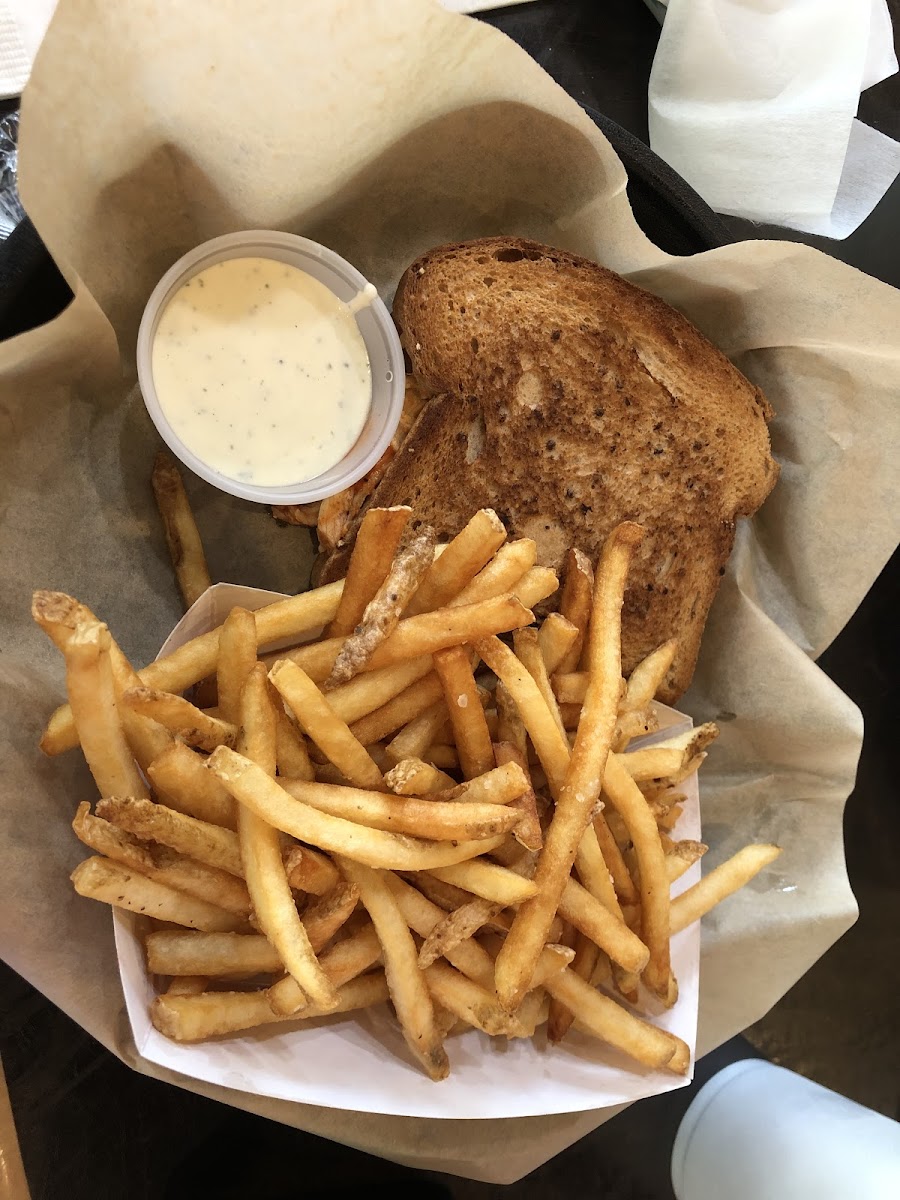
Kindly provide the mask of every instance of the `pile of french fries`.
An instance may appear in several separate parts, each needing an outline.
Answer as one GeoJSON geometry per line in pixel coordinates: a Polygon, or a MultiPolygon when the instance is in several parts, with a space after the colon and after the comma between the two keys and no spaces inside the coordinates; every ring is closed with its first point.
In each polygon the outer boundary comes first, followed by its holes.
{"type": "MultiPolygon", "coordinates": [[[[234,607],[223,624],[136,672],[103,623],[81,603],[62,593],[36,592],[32,616],[64,654],[69,703],[52,714],[41,744],[49,755],[80,745],[102,798],[77,808],[74,832],[94,853],[71,876],[78,893],[142,915],[148,971],[161,982],[151,1018],[163,1035],[186,1042],[363,1009],[390,1000],[411,1054],[435,1081],[448,1075],[447,1037],[472,1027],[497,1038],[564,1037],[572,1024],[651,1068],[688,1071],[689,1048],[645,1015],[677,1000],[669,939],[751,878],[779,853],[774,846],[750,846],[672,901],[669,887],[706,849],[701,843],[675,840],[681,782],[697,768],[717,730],[711,725],[626,753],[630,740],[655,729],[653,698],[675,653],[674,641],[659,648],[622,681],[619,617],[629,564],[643,531],[629,522],[612,531],[596,569],[576,549],[569,553],[557,610],[537,624],[531,609],[558,590],[557,574],[537,565],[533,540],[510,541],[496,514],[483,509],[444,547],[403,508],[370,509],[362,522],[344,580],[249,611],[234,607]],[[291,639],[294,647],[266,654],[265,647],[291,639]]],[[[157,493],[183,594],[188,604],[209,574],[179,478],[157,493]]]]}

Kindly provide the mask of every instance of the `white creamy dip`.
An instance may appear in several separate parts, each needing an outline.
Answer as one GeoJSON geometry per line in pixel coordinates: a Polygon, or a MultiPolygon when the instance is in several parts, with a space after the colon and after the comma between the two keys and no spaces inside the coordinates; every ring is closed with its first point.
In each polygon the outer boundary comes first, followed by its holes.
{"type": "Polygon", "coordinates": [[[371,371],[366,348],[353,314],[373,300],[376,290],[369,285],[347,305],[308,273],[288,264],[264,257],[232,258],[209,267],[183,284],[164,307],[152,343],[152,375],[159,403],[174,432],[197,457],[229,478],[261,486],[289,485],[313,479],[340,461],[356,442],[366,422],[372,395],[371,371]]]}

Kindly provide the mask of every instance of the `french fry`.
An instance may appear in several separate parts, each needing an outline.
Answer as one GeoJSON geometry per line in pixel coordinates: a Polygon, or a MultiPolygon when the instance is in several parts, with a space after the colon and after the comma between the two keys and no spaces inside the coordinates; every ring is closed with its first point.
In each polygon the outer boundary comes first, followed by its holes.
{"type": "MultiPolygon", "coordinates": [[[[574,956],[569,965],[574,974],[583,980],[590,981],[602,953],[597,944],[580,932],[575,935],[574,956]]],[[[548,1037],[551,1042],[559,1042],[565,1037],[576,1015],[560,1001],[554,998],[548,1018],[548,1037]],[[551,1029],[552,1005],[559,1005],[559,1010],[551,1029]]]]}
{"type": "Polygon", "coordinates": [[[406,726],[424,713],[444,695],[439,677],[433,672],[409,686],[385,704],[354,722],[350,727],[353,734],[364,747],[380,741],[406,726]]]}
{"type": "Polygon", "coordinates": [[[560,601],[560,614],[576,628],[577,635],[572,645],[561,661],[557,669],[561,671],[574,671],[579,663],[586,640],[591,613],[594,588],[594,573],[590,561],[582,551],[573,548],[568,551],[565,564],[563,589],[560,601]]]}
{"type": "Polygon", "coordinates": [[[245,927],[245,922],[234,914],[207,902],[184,894],[165,884],[148,878],[133,869],[106,858],[92,857],[79,864],[70,876],[77,894],[134,912],[147,915],[163,921],[209,932],[238,931],[245,927]]]}
{"type": "Polygon", "coordinates": [[[494,745],[494,754],[498,767],[517,766],[525,778],[526,787],[520,794],[509,802],[521,815],[521,819],[512,832],[515,839],[526,851],[539,851],[543,844],[543,835],[538,811],[536,795],[533,788],[528,770],[526,757],[516,746],[508,742],[499,742],[494,745]]]}
{"type": "Polygon", "coordinates": [[[424,895],[446,912],[451,912],[457,907],[468,902],[473,895],[464,889],[448,882],[444,882],[429,873],[419,872],[403,872],[404,877],[424,895]]]}
{"type": "MultiPolygon", "coordinates": [[[[238,832],[241,859],[258,926],[276,949],[286,969],[313,1005],[326,1012],[338,1004],[337,991],[324,974],[317,960],[306,929],[299,916],[283,863],[280,832],[252,809],[242,804],[238,807],[238,832]]],[[[268,690],[265,666],[257,664],[249,674],[240,696],[241,743],[248,760],[268,776],[274,778],[276,767],[276,725],[274,708],[268,690]]]]}
{"type": "Polygon", "coordinates": [[[575,671],[569,673],[559,672],[555,673],[551,681],[554,694],[559,704],[572,704],[583,705],[586,694],[589,678],[589,671],[575,671]]]}
{"type": "Polygon", "coordinates": [[[488,508],[478,512],[449,544],[443,554],[435,560],[409,604],[408,611],[410,615],[425,613],[445,606],[466,587],[506,540],[506,530],[496,513],[488,508]]]}
{"type": "Polygon", "coordinates": [[[333,890],[339,883],[341,877],[335,866],[327,856],[306,846],[292,845],[284,851],[284,863],[289,883],[292,888],[310,894],[321,896],[333,890]]]}
{"type": "Polygon", "coordinates": [[[202,994],[208,990],[209,981],[207,977],[194,975],[173,978],[166,989],[165,996],[192,996],[202,994]]]}
{"type": "Polygon", "coordinates": [[[761,844],[745,847],[705,876],[702,880],[671,901],[670,913],[670,933],[674,935],[696,921],[729,896],[740,889],[762,870],[776,859],[781,852],[781,848],[774,845],[761,844]]]}
{"type": "Polygon", "coordinates": [[[240,755],[221,746],[209,759],[210,768],[236,799],[254,810],[271,824],[301,841],[369,865],[386,869],[421,870],[453,864],[491,852],[505,835],[474,841],[461,841],[456,843],[423,841],[364,827],[316,810],[294,799],[273,779],[240,755]]]}
{"type": "Polygon", "coordinates": [[[231,610],[221,627],[216,675],[218,708],[221,719],[235,725],[239,722],[241,693],[247,678],[257,662],[256,624],[253,613],[241,607],[236,607],[231,610]]]}
{"type": "Polygon", "coordinates": [[[259,934],[185,932],[180,930],[150,932],[145,941],[145,949],[149,973],[168,976],[245,977],[278,972],[283,969],[280,957],[267,938],[259,934]]]}
{"type": "Polygon", "coordinates": [[[544,769],[552,792],[556,797],[562,789],[570,757],[568,742],[557,726],[532,676],[511,650],[496,637],[475,641],[475,650],[503,684],[514,701],[544,769]]]}
{"type": "Polygon", "coordinates": [[[188,857],[217,868],[241,878],[243,874],[237,835],[231,830],[202,821],[146,799],[126,797],[109,797],[98,802],[95,809],[97,816],[142,839],[161,843],[188,857]]]}
{"type": "Polygon", "coordinates": [[[515,749],[518,761],[524,761],[527,768],[528,742],[528,735],[516,704],[503,682],[498,679],[494,692],[498,716],[496,742],[509,744],[515,749]]]}
{"type": "Polygon", "coordinates": [[[89,803],[82,802],[73,821],[73,830],[82,842],[100,854],[161,883],[224,909],[247,921],[250,915],[250,898],[244,882],[222,870],[183,856],[164,845],[143,842],[107,821],[91,814],[89,803]]]}
{"type": "Polygon", "coordinates": [[[678,647],[677,639],[671,639],[652,652],[635,667],[627,682],[626,691],[622,706],[624,711],[639,711],[647,708],[660,688],[673,661],[678,647]]]}
{"type": "Polygon", "coordinates": [[[78,626],[67,640],[65,647],[67,688],[78,733],[87,763],[101,794],[117,793],[147,798],[149,792],[139,773],[125,736],[117,705],[110,655],[110,636],[106,626],[96,621],[89,621],[78,626]]]}
{"type": "Polygon", "coordinates": [[[638,936],[631,931],[621,918],[615,917],[606,907],[575,880],[571,878],[565,882],[558,908],[559,915],[606,952],[612,961],[620,965],[627,971],[636,973],[645,969],[649,958],[648,948],[638,936]]]}
{"type": "Polygon", "coordinates": [[[141,686],[126,690],[122,697],[122,703],[133,711],[160,723],[189,745],[205,751],[211,751],[220,745],[234,745],[238,731],[235,725],[203,712],[181,696],[141,686]]]}
{"type": "Polygon", "coordinates": [[[329,703],[336,714],[349,725],[381,708],[412,685],[429,675],[433,668],[432,655],[424,655],[362,674],[329,692],[328,697],[329,703]]]}
{"type": "Polygon", "coordinates": [[[560,585],[556,572],[551,568],[535,566],[529,570],[512,590],[511,595],[528,608],[532,608],[555,593],[560,585]]]}
{"type": "Polygon", "coordinates": [[[476,897],[447,913],[428,934],[419,950],[418,961],[419,968],[423,970],[440,958],[445,956],[457,946],[471,937],[492,920],[504,909],[502,904],[476,897]]]}
{"type": "Polygon", "coordinates": [[[670,961],[669,940],[669,885],[664,853],[656,823],[645,799],[622,763],[622,756],[609,754],[603,781],[604,794],[625,823],[633,843],[640,871],[641,923],[642,938],[650,952],[650,959],[642,974],[647,988],[665,1002],[669,992],[670,961]]]}
{"type": "Polygon", "coordinates": [[[532,676],[554,720],[563,736],[565,736],[565,730],[540,647],[537,630],[531,628],[514,631],[513,640],[514,652],[532,676]]]}
{"type": "Polygon", "coordinates": [[[537,893],[537,885],[531,880],[523,877],[498,864],[478,860],[461,863],[443,868],[436,868],[431,871],[435,878],[464,889],[474,895],[508,906],[525,901],[537,893]]]}
{"type": "Polygon", "coordinates": [[[268,1024],[349,1012],[372,1007],[388,998],[387,984],[383,972],[360,976],[345,985],[337,991],[337,1004],[326,1013],[309,1006],[301,1014],[282,1016],[273,1012],[266,992],[209,992],[196,996],[158,996],[151,1007],[151,1020],[158,1031],[177,1042],[195,1042],[268,1024]]]}
{"type": "Polygon", "coordinates": [[[437,795],[426,798],[406,797],[353,787],[285,780],[281,783],[288,794],[317,810],[371,828],[439,841],[484,838],[511,831],[519,820],[519,813],[502,804],[462,800],[442,800],[437,795]]]}
{"type": "MultiPolygon", "coordinates": [[[[534,874],[539,893],[520,907],[506,942],[496,961],[496,991],[503,1006],[513,1011],[522,998],[554,916],[583,835],[596,807],[615,724],[621,678],[620,634],[623,597],[631,556],[644,535],[641,526],[623,522],[611,533],[603,549],[597,575],[588,649],[592,678],[572,755],[534,874]]],[[[556,736],[565,742],[550,716],[542,697],[539,701],[556,736]]],[[[552,789],[555,782],[542,756],[552,789]]],[[[523,719],[528,728],[528,718],[523,711],[523,719]]]]}
{"type": "MultiPolygon", "coordinates": [[[[445,917],[445,911],[416,888],[391,872],[388,876],[388,882],[402,916],[410,928],[420,937],[426,938],[445,917]]],[[[447,951],[446,958],[458,970],[468,978],[489,990],[493,987],[494,963],[490,954],[473,939],[468,939],[447,951]]]]}
{"type": "Polygon", "coordinates": [[[395,629],[406,607],[434,560],[435,538],[434,531],[429,527],[422,527],[406,547],[399,551],[382,583],[366,607],[358,623],[347,636],[336,658],[330,674],[323,684],[326,691],[347,682],[360,672],[376,650],[395,629]]]}
{"type": "MultiPolygon", "coordinates": [[[[258,645],[262,646],[291,638],[301,638],[330,621],[334,615],[344,586],[343,581],[338,582],[278,601],[255,611],[258,645]]],[[[161,657],[138,672],[142,685],[152,689],[178,693],[186,690],[216,671],[220,627],[184,644],[171,654],[161,657]]],[[[69,705],[64,705],[53,714],[41,743],[46,754],[58,754],[79,744],[69,705]]]]}
{"type": "Polygon", "coordinates": [[[434,654],[434,666],[442,687],[463,774],[469,780],[493,768],[494,761],[491,737],[478,694],[473,673],[470,650],[458,645],[434,654]]]}
{"type": "Polygon", "coordinates": [[[395,764],[407,759],[421,759],[428,747],[432,745],[444,726],[450,722],[441,688],[441,698],[430,705],[401,729],[387,745],[386,752],[388,759],[395,764]]]}
{"type": "MultiPolygon", "coordinates": [[[[547,1013],[547,1033],[548,1041],[552,1043],[560,1041],[566,1032],[565,1022],[572,1014],[560,1000],[551,997],[547,1013]]],[[[570,951],[574,960],[574,948],[578,935],[576,930],[566,921],[558,943],[570,951]]],[[[527,992],[522,1002],[528,998],[527,992]]]]}
{"type": "Polygon", "coordinates": [[[444,772],[420,759],[411,758],[402,760],[385,773],[384,784],[397,795],[412,796],[420,796],[457,786],[454,779],[444,772]]]}
{"type": "MultiPolygon", "coordinates": [[[[380,940],[373,925],[368,923],[321,955],[320,962],[323,971],[333,985],[338,988],[360,975],[380,960],[382,952],[380,940]]],[[[307,1005],[306,997],[291,976],[287,976],[270,986],[267,993],[269,1002],[274,1012],[286,1015],[302,1011],[307,1005]]]]}
{"type": "MultiPolygon", "coordinates": [[[[513,596],[504,595],[472,605],[443,608],[407,617],[400,621],[393,633],[380,645],[365,665],[365,671],[375,670],[479,638],[506,632],[531,623],[534,615],[513,596]]],[[[309,643],[284,652],[283,657],[296,663],[317,683],[327,678],[344,642],[343,638],[331,638],[324,641],[309,643]]]]}
{"type": "Polygon", "coordinates": [[[320,503],[317,524],[317,534],[320,552],[329,554],[348,536],[353,522],[386,471],[396,452],[393,440],[376,464],[360,480],[339,492],[323,499],[320,503]]]}
{"type": "Polygon", "coordinates": [[[579,638],[579,629],[560,613],[548,614],[541,626],[537,637],[547,673],[551,677],[560,670],[560,665],[579,638]]]}
{"type": "Polygon", "coordinates": [[[460,784],[455,784],[449,789],[433,795],[432,800],[462,802],[475,802],[491,804],[510,805],[527,790],[529,783],[527,773],[518,763],[510,761],[496,767],[492,766],[483,773],[460,784]]]}
{"type": "Polygon", "coordinates": [[[178,585],[186,610],[210,587],[210,577],[200,536],[180,472],[173,459],[163,451],[156,454],[151,477],[151,483],[178,585]]]}
{"type": "Polygon", "coordinates": [[[426,984],[434,1002],[440,1004],[468,1024],[491,1036],[519,1037],[526,1036],[526,1031],[518,1020],[500,1008],[494,995],[445,963],[433,962],[424,972],[426,984]]]}
{"type": "Polygon", "coordinates": [[[708,848],[704,843],[693,840],[682,840],[675,843],[666,838],[663,843],[666,859],[667,877],[670,885],[678,879],[705,854],[708,848]]]}
{"type": "Polygon", "coordinates": [[[149,765],[147,772],[151,782],[164,799],[167,807],[205,822],[231,829],[237,829],[234,801],[227,791],[205,767],[206,759],[179,741],[175,741],[149,765]]]}
{"type": "Polygon", "coordinates": [[[293,713],[306,734],[352,783],[362,788],[381,788],[383,776],[374,761],[346,724],[332,710],[327,699],[304,671],[293,662],[284,660],[271,669],[269,678],[293,713]]]}
{"type": "Polygon", "coordinates": [[[346,636],[352,632],[360,621],[368,604],[375,595],[389,572],[402,535],[411,514],[411,508],[398,506],[390,508],[373,508],[368,510],[360,523],[347,571],[344,591],[334,617],[325,632],[328,637],[346,636]]]}
{"type": "Polygon", "coordinates": [[[536,543],[531,538],[523,538],[501,546],[487,564],[458,595],[448,602],[452,606],[473,603],[512,591],[522,580],[535,563],[537,551],[536,543]]]}
{"type": "Polygon", "coordinates": [[[634,750],[622,756],[622,764],[635,781],[663,779],[679,782],[684,776],[680,773],[695,760],[718,735],[718,727],[712,723],[706,723],[672,738],[666,739],[651,746],[634,750]]]}
{"type": "Polygon", "coordinates": [[[361,900],[371,918],[382,946],[382,957],[391,997],[403,1033],[410,1049],[433,1080],[444,1079],[449,1072],[449,1062],[435,1030],[433,1006],[427,985],[417,966],[417,953],[415,943],[384,873],[342,857],[338,865],[348,880],[359,888],[361,900]]]}
{"type": "MultiPolygon", "coordinates": [[[[678,1038],[635,1016],[585,982],[569,967],[546,980],[544,986],[551,995],[572,1010],[581,1028],[622,1051],[638,1062],[653,1070],[669,1065],[683,1044],[678,1038]]],[[[681,1068],[681,1054],[677,1064],[681,1068]]]]}
{"type": "Polygon", "coordinates": [[[303,735],[285,711],[283,703],[280,697],[274,705],[276,726],[276,759],[278,774],[289,778],[310,780],[314,779],[314,771],[303,735]]]}

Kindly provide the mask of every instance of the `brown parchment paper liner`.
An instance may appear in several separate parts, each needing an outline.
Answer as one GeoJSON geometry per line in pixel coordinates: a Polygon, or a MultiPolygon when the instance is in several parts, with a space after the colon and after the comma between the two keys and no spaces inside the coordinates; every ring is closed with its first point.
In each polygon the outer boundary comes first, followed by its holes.
{"type": "MultiPolygon", "coordinates": [[[[617,1110],[506,1121],[429,1121],[342,1112],[269,1100],[177,1077],[136,1059],[124,1017],[108,911],[74,897],[66,876],[82,855],[68,827],[76,802],[93,791],[77,755],[43,761],[35,749],[42,723],[62,694],[62,663],[27,618],[29,594],[37,586],[70,590],[102,614],[135,661],[148,661],[180,614],[147,482],[156,440],[134,387],[134,339],[142,305],[159,276],[181,253],[206,238],[238,228],[275,227],[318,238],[355,262],[389,300],[400,271],[416,254],[441,241],[502,232],[529,235],[597,258],[675,303],[765,389],[777,412],[772,436],[783,471],[779,487],[755,519],[744,524],[707,630],[695,684],[681,705],[697,719],[716,718],[724,730],[704,769],[703,814],[708,867],[748,840],[777,839],[785,851],[774,867],[705,923],[699,1049],[708,1050],[762,1015],[855,918],[842,852],[841,810],[853,780],[862,731],[858,712],[812,662],[844,625],[896,544],[900,300],[896,292],[806,247],[749,242],[681,260],[653,247],[632,220],[621,163],[584,114],[526,55],[494,30],[421,1],[312,3],[146,0],[115,6],[95,0],[63,0],[38,58],[22,111],[21,186],[26,208],[78,294],[60,319],[0,346],[0,562],[0,731],[0,950],[7,960],[109,1048],[139,1069],[238,1106],[399,1161],[498,1182],[518,1179],[617,1110]]],[[[285,592],[305,585],[312,549],[304,531],[276,528],[264,511],[189,481],[214,577],[285,592]]]]}

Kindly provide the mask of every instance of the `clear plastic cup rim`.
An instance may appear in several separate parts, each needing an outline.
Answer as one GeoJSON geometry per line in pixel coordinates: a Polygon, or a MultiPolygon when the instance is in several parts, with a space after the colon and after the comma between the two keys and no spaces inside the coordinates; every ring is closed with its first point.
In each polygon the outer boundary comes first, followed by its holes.
{"type": "Polygon", "coordinates": [[[368,285],[362,272],[326,246],[298,235],[268,230],[249,230],[224,235],[200,244],[176,261],[156,285],[144,309],[137,340],[137,375],[146,409],[163,441],[180,461],[202,479],[228,494],[259,503],[282,505],[311,503],[335,494],[357,482],[372,469],[386,451],[396,431],[402,413],[405,385],[405,367],[398,334],[383,300],[376,298],[355,316],[368,353],[372,376],[372,394],[367,422],[355,444],[337,464],[310,480],[280,486],[254,485],[228,477],[209,465],[181,440],[166,417],[156,392],[152,371],[152,347],[160,316],[173,295],[185,282],[216,263],[234,258],[253,257],[276,259],[304,270],[329,288],[340,299],[347,302],[368,285]]]}

